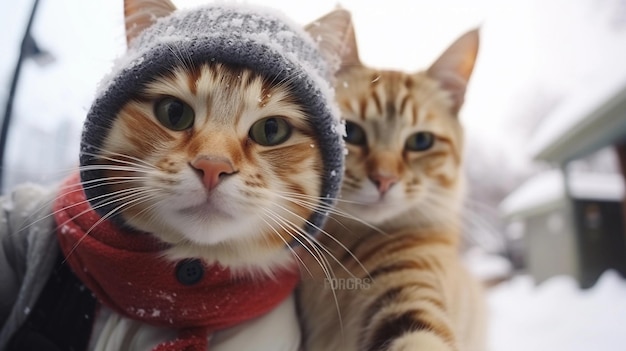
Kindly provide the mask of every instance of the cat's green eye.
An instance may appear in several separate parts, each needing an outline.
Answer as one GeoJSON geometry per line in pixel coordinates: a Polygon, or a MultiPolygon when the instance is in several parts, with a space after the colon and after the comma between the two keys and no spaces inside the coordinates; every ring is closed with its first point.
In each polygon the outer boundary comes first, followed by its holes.
{"type": "Polygon", "coordinates": [[[291,136],[292,128],[290,124],[283,118],[277,117],[269,117],[258,121],[251,126],[249,133],[249,137],[258,144],[265,146],[274,146],[283,143],[291,136]]]}
{"type": "Polygon", "coordinates": [[[424,151],[429,149],[433,146],[435,141],[435,137],[433,133],[429,132],[418,132],[411,135],[406,141],[405,145],[405,149],[411,151],[424,151]]]}
{"type": "Polygon", "coordinates": [[[188,129],[193,126],[195,116],[194,111],[190,106],[181,100],[173,97],[166,97],[156,102],[154,108],[154,112],[159,122],[167,128],[176,131],[180,131],[188,129]]]}
{"type": "Polygon", "coordinates": [[[346,126],[345,124],[346,131],[346,135],[344,138],[345,142],[350,144],[362,146],[367,144],[367,140],[365,132],[362,127],[355,123],[350,121],[346,121],[346,126]]]}

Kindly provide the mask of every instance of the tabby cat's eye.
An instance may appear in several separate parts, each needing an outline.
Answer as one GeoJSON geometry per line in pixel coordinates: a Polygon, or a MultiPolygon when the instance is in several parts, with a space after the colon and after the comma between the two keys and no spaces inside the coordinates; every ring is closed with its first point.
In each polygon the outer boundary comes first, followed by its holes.
{"type": "Polygon", "coordinates": [[[429,149],[433,146],[435,141],[435,137],[433,133],[429,132],[418,132],[411,135],[406,141],[405,145],[405,149],[411,151],[424,151],[429,149]]]}
{"type": "Polygon", "coordinates": [[[167,128],[176,131],[180,131],[188,129],[193,125],[195,116],[194,111],[190,106],[181,100],[173,97],[166,97],[155,102],[154,112],[160,123],[167,128]]]}
{"type": "Polygon", "coordinates": [[[269,117],[258,121],[251,126],[249,133],[249,137],[258,144],[265,146],[274,146],[283,143],[291,136],[292,128],[290,124],[283,118],[277,117],[269,117]]]}
{"type": "Polygon", "coordinates": [[[361,146],[366,144],[366,136],[365,132],[362,127],[355,123],[350,121],[346,121],[346,135],[344,139],[348,143],[361,146]]]}

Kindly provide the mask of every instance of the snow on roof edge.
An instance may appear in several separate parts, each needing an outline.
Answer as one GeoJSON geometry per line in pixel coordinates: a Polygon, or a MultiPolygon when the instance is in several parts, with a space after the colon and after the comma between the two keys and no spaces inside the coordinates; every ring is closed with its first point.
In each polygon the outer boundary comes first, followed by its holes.
{"type": "Polygon", "coordinates": [[[557,148],[578,131],[592,125],[594,121],[601,118],[612,110],[615,105],[626,98],[626,71],[617,74],[608,79],[593,85],[587,85],[571,94],[554,112],[544,119],[529,143],[529,153],[533,159],[540,159],[552,149],[557,148]]]}
{"type": "Polygon", "coordinates": [[[565,191],[563,185],[563,174],[557,169],[545,172],[531,178],[509,194],[499,205],[500,212],[504,217],[509,217],[529,209],[532,209],[547,205],[558,201],[564,197],[565,191]]]}
{"type": "MultiPolygon", "coordinates": [[[[506,217],[512,217],[537,210],[542,207],[548,206],[565,200],[564,176],[560,170],[555,169],[540,174],[530,179],[508,195],[500,204],[499,209],[502,215],[506,217]]],[[[610,201],[621,201],[625,193],[624,180],[620,174],[612,173],[598,173],[570,172],[568,179],[572,198],[578,199],[592,199],[610,201]]]]}

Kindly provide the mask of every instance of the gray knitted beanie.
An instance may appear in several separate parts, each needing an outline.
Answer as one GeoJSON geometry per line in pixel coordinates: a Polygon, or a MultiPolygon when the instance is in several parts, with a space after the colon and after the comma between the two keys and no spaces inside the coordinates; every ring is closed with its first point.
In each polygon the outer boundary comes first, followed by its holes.
{"type": "MultiPolygon", "coordinates": [[[[102,171],[96,169],[97,160],[93,155],[98,154],[117,114],[124,104],[147,83],[179,65],[181,52],[193,64],[217,62],[249,68],[273,81],[288,81],[292,92],[304,107],[318,140],[324,167],[321,195],[324,199],[309,220],[306,231],[314,235],[325,221],[328,206],[333,205],[338,192],[343,171],[343,155],[342,126],[328,79],[332,76],[333,72],[318,50],[316,44],[304,30],[279,14],[266,9],[245,5],[229,5],[222,3],[189,10],[179,10],[168,16],[158,20],[135,39],[124,56],[118,60],[113,71],[101,84],[100,90],[86,118],[82,135],[80,161],[82,182],[103,178],[102,171]]],[[[115,209],[114,205],[98,207],[96,199],[105,192],[100,187],[85,187],[86,196],[101,215],[115,209]]]]}

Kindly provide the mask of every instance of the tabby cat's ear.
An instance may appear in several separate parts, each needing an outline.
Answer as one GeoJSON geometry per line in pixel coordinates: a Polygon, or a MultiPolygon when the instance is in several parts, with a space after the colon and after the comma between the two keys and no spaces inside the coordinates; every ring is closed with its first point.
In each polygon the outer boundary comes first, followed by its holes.
{"type": "Polygon", "coordinates": [[[342,69],[352,66],[360,66],[361,64],[359,59],[355,36],[352,20],[350,12],[342,8],[338,8],[307,25],[305,29],[318,44],[323,56],[331,63],[336,65],[337,70],[342,69]]]}
{"type": "Polygon", "coordinates": [[[169,0],[124,0],[124,11],[126,32],[127,46],[144,30],[155,22],[159,18],[167,16],[176,10],[175,5],[169,0]]]}
{"type": "Polygon", "coordinates": [[[426,72],[429,76],[439,81],[444,89],[448,90],[452,94],[453,100],[453,113],[457,114],[463,103],[466,87],[473,70],[478,51],[479,43],[479,32],[477,28],[464,34],[451,45],[431,66],[426,72]]]}

